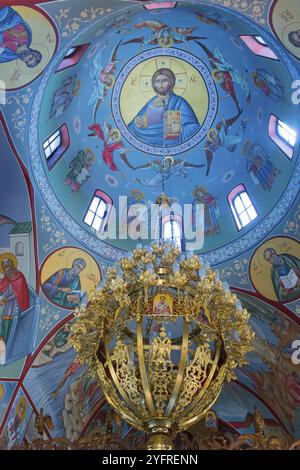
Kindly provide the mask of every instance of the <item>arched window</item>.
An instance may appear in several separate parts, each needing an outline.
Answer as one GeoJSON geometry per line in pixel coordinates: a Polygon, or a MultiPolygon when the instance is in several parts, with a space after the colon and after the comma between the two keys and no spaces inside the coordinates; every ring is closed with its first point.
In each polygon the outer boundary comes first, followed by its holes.
{"type": "Polygon", "coordinates": [[[240,38],[247,46],[253,53],[259,56],[275,60],[279,60],[277,56],[264,40],[261,36],[257,35],[239,35],[240,38]]]}
{"type": "Polygon", "coordinates": [[[231,191],[228,196],[228,201],[236,223],[238,230],[240,230],[257,218],[258,214],[249,195],[246,190],[243,184],[240,184],[231,191]]]}
{"type": "Polygon", "coordinates": [[[164,241],[170,241],[174,242],[176,246],[178,246],[181,250],[182,246],[182,218],[171,210],[170,215],[163,216],[162,225],[162,237],[164,241]]]}
{"type": "Polygon", "coordinates": [[[104,192],[100,190],[96,190],[91,201],[87,211],[83,219],[85,223],[100,233],[104,232],[108,221],[111,209],[113,202],[110,196],[109,196],[104,192]]]}
{"type": "Polygon", "coordinates": [[[15,248],[15,252],[16,256],[24,256],[24,246],[23,242],[20,241],[16,243],[15,248]]]}
{"type": "Polygon", "coordinates": [[[46,158],[48,169],[51,170],[59,160],[68,148],[70,143],[70,139],[68,129],[65,123],[60,128],[55,131],[47,140],[45,140],[43,144],[44,152],[46,158]]]}
{"type": "Polygon", "coordinates": [[[76,50],[76,47],[72,47],[66,52],[68,53],[66,53],[64,58],[70,57],[73,56],[76,50]]]}
{"type": "Polygon", "coordinates": [[[62,60],[58,66],[56,70],[56,72],[69,68],[76,65],[81,59],[84,53],[89,46],[90,44],[88,43],[86,44],[71,47],[67,52],[62,60]]]}
{"type": "MultiPolygon", "coordinates": [[[[177,4],[177,2],[171,1],[165,1],[161,2],[154,2],[144,5],[144,8],[148,10],[165,9],[175,8],[177,4]]],[[[141,0],[144,1],[148,1],[146,0],[141,0]]]]}
{"type": "Polygon", "coordinates": [[[292,159],[297,138],[297,132],[284,122],[271,113],[269,121],[269,128],[268,130],[269,136],[278,147],[287,155],[289,159],[292,159]]]}
{"type": "Polygon", "coordinates": [[[256,40],[256,41],[265,46],[267,46],[267,44],[261,36],[256,35],[254,36],[256,40]]]}

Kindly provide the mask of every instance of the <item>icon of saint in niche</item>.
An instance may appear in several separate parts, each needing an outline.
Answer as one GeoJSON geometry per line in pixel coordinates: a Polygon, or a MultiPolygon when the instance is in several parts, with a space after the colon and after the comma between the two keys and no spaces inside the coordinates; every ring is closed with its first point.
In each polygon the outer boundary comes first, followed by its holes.
{"type": "Polygon", "coordinates": [[[14,61],[12,60],[20,59],[30,68],[36,67],[42,61],[42,56],[40,52],[31,48],[32,34],[30,27],[16,11],[8,6],[6,7],[0,8],[0,63],[14,61]]]}
{"type": "Polygon", "coordinates": [[[156,95],[150,99],[137,115],[130,123],[128,127],[134,136],[141,141],[147,144],[157,146],[168,146],[177,145],[191,138],[200,128],[199,122],[192,108],[184,98],[175,94],[173,90],[176,83],[176,77],[172,70],[165,68],[159,68],[153,75],[151,80],[153,89],[156,95]]]}
{"type": "Polygon", "coordinates": [[[271,274],[273,287],[277,298],[280,301],[291,301],[297,299],[300,294],[300,262],[298,258],[290,254],[284,253],[278,254],[274,248],[267,248],[264,252],[264,257],[272,266],[271,274]]]}
{"type": "Polygon", "coordinates": [[[158,301],[154,307],[153,312],[156,315],[171,315],[172,313],[170,308],[167,302],[166,297],[167,296],[161,295],[160,295],[158,301]]]}
{"type": "Polygon", "coordinates": [[[67,268],[61,269],[53,274],[50,278],[45,281],[42,286],[45,293],[53,303],[63,307],[72,309],[79,305],[83,295],[81,288],[80,273],[85,269],[86,263],[84,259],[78,258],[73,261],[71,268],[67,268]]]}

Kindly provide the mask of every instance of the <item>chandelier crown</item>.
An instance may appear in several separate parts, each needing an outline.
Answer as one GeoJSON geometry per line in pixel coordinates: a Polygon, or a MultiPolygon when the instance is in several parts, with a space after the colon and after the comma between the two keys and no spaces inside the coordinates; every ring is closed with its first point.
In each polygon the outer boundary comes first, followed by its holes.
{"type": "Polygon", "coordinates": [[[231,293],[228,284],[224,286],[218,274],[193,253],[183,257],[178,248],[170,243],[154,243],[148,248],[138,246],[128,257],[121,260],[118,269],[112,268],[107,270],[106,279],[101,287],[95,291],[88,304],[79,308],[76,313],[77,320],[72,327],[72,342],[82,363],[87,363],[92,373],[98,376],[108,403],[130,424],[151,434],[149,448],[159,441],[158,435],[164,436],[160,442],[166,445],[166,436],[185,429],[201,419],[218,398],[224,382],[235,378],[234,369],[247,364],[246,355],[250,350],[254,335],[248,323],[249,314],[239,303],[235,294],[231,293]]]}

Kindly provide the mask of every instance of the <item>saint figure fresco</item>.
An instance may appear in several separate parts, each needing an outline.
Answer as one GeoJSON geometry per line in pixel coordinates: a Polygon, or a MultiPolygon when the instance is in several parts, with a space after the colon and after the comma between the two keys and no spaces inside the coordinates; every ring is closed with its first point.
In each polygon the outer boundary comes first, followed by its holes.
{"type": "Polygon", "coordinates": [[[30,47],[32,39],[32,32],[29,26],[17,12],[12,8],[8,6],[0,8],[0,63],[4,63],[19,59],[21,60],[30,68],[36,67],[41,62],[42,56],[40,52],[31,48],[30,47]]]}
{"type": "Polygon", "coordinates": [[[272,278],[272,282],[278,301],[291,301],[297,298],[300,294],[300,260],[296,257],[287,253],[278,254],[274,248],[267,248],[264,252],[264,257],[272,266],[271,274],[272,278]]]}
{"type": "Polygon", "coordinates": [[[78,258],[73,261],[71,268],[63,268],[56,272],[48,279],[43,284],[43,291],[52,302],[64,308],[74,308],[79,305],[82,295],[81,289],[80,274],[86,267],[86,262],[82,258],[78,258]]]}
{"type": "Polygon", "coordinates": [[[128,128],[136,138],[145,143],[156,146],[172,145],[176,145],[189,139],[200,129],[200,124],[193,110],[190,105],[183,97],[176,95],[173,91],[176,81],[176,77],[172,70],[165,68],[161,68],[154,73],[151,80],[153,89],[157,95],[152,97],[129,124],[128,128]]]}
{"type": "Polygon", "coordinates": [[[276,77],[267,71],[263,69],[259,68],[253,74],[253,80],[256,87],[262,90],[265,95],[270,98],[276,102],[281,102],[284,98],[284,86],[281,80],[276,77]]]}
{"type": "Polygon", "coordinates": [[[196,204],[204,204],[204,231],[205,235],[217,235],[220,231],[220,227],[218,222],[218,218],[220,214],[218,200],[214,196],[209,193],[205,187],[197,186],[194,190],[192,194],[194,198],[193,203],[193,224],[196,218],[196,204]]]}
{"type": "Polygon", "coordinates": [[[274,182],[277,176],[280,174],[281,170],[275,167],[271,160],[270,156],[269,156],[261,145],[257,143],[251,143],[251,141],[246,141],[244,148],[244,153],[247,159],[247,170],[250,174],[255,182],[259,182],[265,191],[271,191],[274,182]]]}
{"type": "Polygon", "coordinates": [[[0,302],[0,364],[6,364],[6,347],[9,339],[14,318],[19,315],[19,313],[28,309],[30,304],[29,297],[29,292],[27,283],[23,273],[17,270],[17,262],[15,256],[7,254],[7,258],[2,259],[2,269],[4,276],[0,281],[0,295],[2,296],[0,302]]]}

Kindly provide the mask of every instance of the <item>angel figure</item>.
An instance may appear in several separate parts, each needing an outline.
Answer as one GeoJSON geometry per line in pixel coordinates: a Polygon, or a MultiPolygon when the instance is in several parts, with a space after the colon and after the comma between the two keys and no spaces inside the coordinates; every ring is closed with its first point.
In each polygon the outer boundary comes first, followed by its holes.
{"type": "Polygon", "coordinates": [[[149,28],[153,31],[150,34],[132,39],[123,43],[122,45],[133,43],[140,43],[146,45],[158,45],[162,47],[171,47],[174,43],[179,44],[183,42],[195,40],[206,39],[206,38],[198,36],[190,36],[196,28],[183,28],[179,27],[173,28],[159,21],[153,20],[145,20],[147,21],[142,21],[134,25],[135,29],[149,28]]]}
{"type": "Polygon", "coordinates": [[[215,48],[214,54],[204,45],[197,41],[195,42],[203,49],[206,54],[213,69],[214,69],[212,75],[215,81],[220,84],[221,88],[232,98],[239,112],[241,112],[241,108],[236,95],[234,84],[239,85],[246,97],[249,104],[251,103],[251,95],[248,84],[245,78],[238,70],[233,68],[233,66],[227,62],[225,58],[222,54],[219,48],[215,48]]]}
{"type": "Polygon", "coordinates": [[[93,118],[93,122],[96,122],[96,115],[99,108],[102,102],[107,95],[109,91],[113,86],[115,82],[115,78],[117,57],[117,52],[121,41],[117,44],[112,53],[111,59],[104,68],[102,64],[103,54],[108,45],[108,40],[103,45],[101,49],[94,59],[93,64],[90,70],[90,76],[93,81],[93,87],[91,95],[87,105],[94,105],[93,118]]]}
{"type": "Polygon", "coordinates": [[[142,167],[142,166],[135,167],[129,162],[123,142],[121,140],[121,135],[118,129],[114,128],[105,120],[103,125],[101,128],[100,124],[94,124],[91,126],[89,126],[89,130],[93,131],[88,135],[92,137],[97,137],[102,140],[103,140],[104,144],[102,155],[104,163],[108,166],[111,170],[120,174],[124,177],[125,175],[116,165],[114,161],[114,154],[118,154],[126,165],[130,168],[135,170],[142,167]]]}
{"type": "Polygon", "coordinates": [[[189,162],[185,160],[175,159],[170,156],[165,156],[164,161],[158,160],[150,161],[148,158],[148,162],[138,168],[143,169],[150,169],[156,173],[155,175],[150,177],[144,178],[135,178],[134,182],[137,182],[146,186],[155,187],[161,187],[163,180],[166,181],[173,176],[182,176],[185,178],[191,175],[190,174],[188,168],[201,168],[205,166],[205,164],[194,164],[189,162]]]}
{"type": "Polygon", "coordinates": [[[235,133],[230,133],[230,127],[236,122],[242,112],[240,110],[240,113],[232,118],[226,120],[222,119],[216,126],[216,128],[213,128],[208,131],[206,144],[204,149],[205,151],[207,162],[207,167],[206,176],[209,174],[210,168],[214,157],[217,150],[221,148],[226,148],[228,151],[233,152],[235,151],[238,144],[241,143],[247,125],[247,121],[242,120],[240,126],[235,133]]]}

